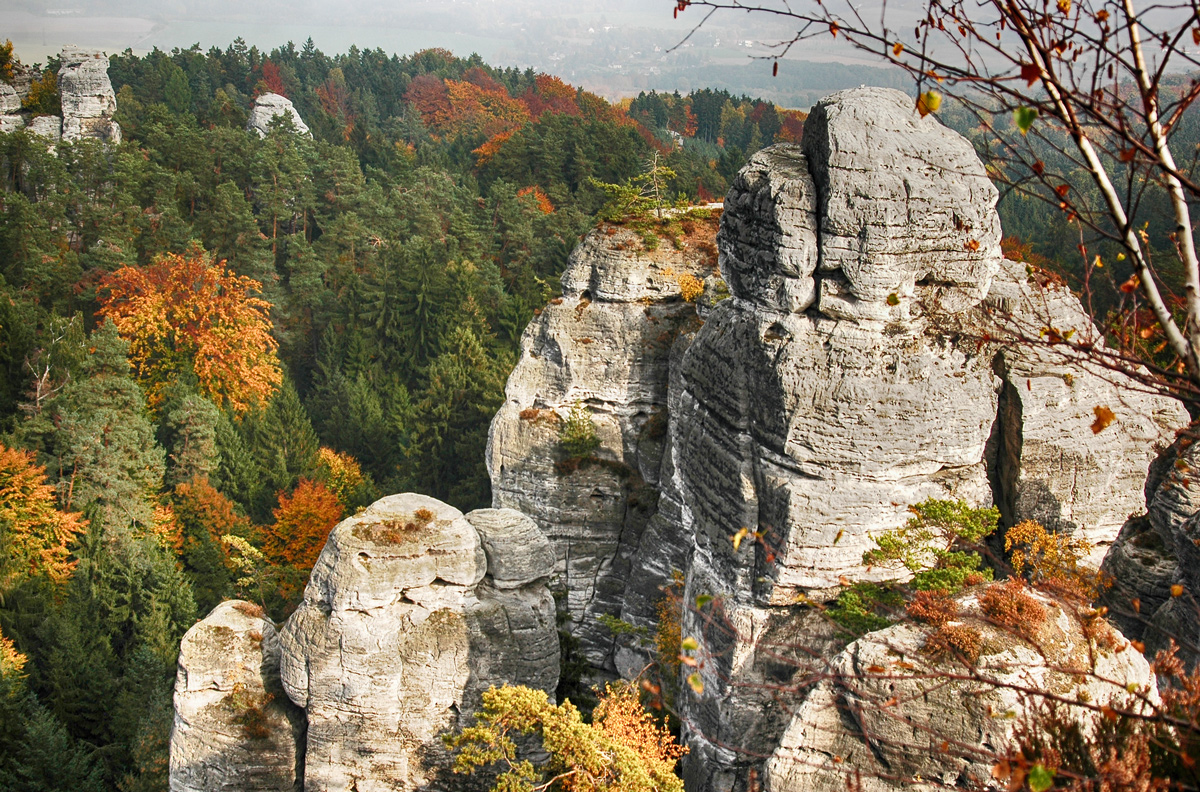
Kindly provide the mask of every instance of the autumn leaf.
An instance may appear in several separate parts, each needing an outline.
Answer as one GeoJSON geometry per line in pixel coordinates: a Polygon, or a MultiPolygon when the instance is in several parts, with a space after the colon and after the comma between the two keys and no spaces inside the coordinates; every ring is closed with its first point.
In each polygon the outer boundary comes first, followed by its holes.
{"type": "Polygon", "coordinates": [[[739,550],[741,542],[749,534],[749,530],[744,526],[731,537],[734,551],[735,553],[739,550]]]}
{"type": "Polygon", "coordinates": [[[887,305],[892,306],[896,306],[900,304],[900,299],[895,293],[891,293],[887,295],[886,301],[887,305]]]}
{"type": "Polygon", "coordinates": [[[1091,425],[1091,429],[1094,434],[1098,434],[1110,426],[1116,419],[1116,417],[1112,410],[1105,406],[1098,406],[1094,407],[1095,419],[1091,425]]]}
{"type": "Polygon", "coordinates": [[[893,47],[892,51],[894,56],[899,57],[904,50],[904,45],[898,41],[893,47]]]}
{"type": "Polygon", "coordinates": [[[928,91],[919,95],[916,101],[916,108],[922,118],[937,111],[941,105],[942,97],[940,93],[936,91],[928,91]]]}
{"type": "MultiPolygon", "coordinates": [[[[1068,14],[1071,9],[1071,0],[1057,0],[1057,7],[1060,12],[1064,14],[1068,14]]],[[[1041,792],[1036,790],[1035,790],[1035,792],[1041,792]]]]}
{"type": "Polygon", "coordinates": [[[1180,584],[1172,584],[1170,591],[1172,597],[1180,597],[1184,592],[1184,587],[1180,584]]]}
{"type": "Polygon", "coordinates": [[[696,651],[699,647],[698,641],[693,637],[687,637],[681,641],[681,649],[685,651],[696,651]]]}
{"type": "Polygon", "coordinates": [[[1026,81],[1028,86],[1032,86],[1040,77],[1041,73],[1040,69],[1036,64],[1028,63],[1022,63],[1020,71],[1020,78],[1026,81]]]}
{"type": "Polygon", "coordinates": [[[696,694],[697,695],[702,695],[704,690],[704,684],[699,672],[694,672],[687,677],[687,683],[696,694]]]}
{"type": "Polygon", "coordinates": [[[713,601],[714,597],[711,595],[704,594],[696,597],[695,602],[695,606],[698,610],[701,609],[708,604],[713,601]]]}
{"type": "Polygon", "coordinates": [[[1136,148],[1130,146],[1130,148],[1121,150],[1119,156],[1120,161],[1125,162],[1129,162],[1133,161],[1137,153],[1136,148]]]}

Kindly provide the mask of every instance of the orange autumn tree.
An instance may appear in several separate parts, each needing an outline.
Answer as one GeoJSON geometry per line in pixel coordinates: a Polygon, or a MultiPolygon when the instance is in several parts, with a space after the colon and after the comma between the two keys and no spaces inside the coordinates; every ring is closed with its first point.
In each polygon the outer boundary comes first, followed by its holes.
{"type": "Polygon", "coordinates": [[[202,393],[219,406],[227,406],[239,414],[258,404],[266,403],[281,383],[282,376],[269,315],[270,303],[250,295],[262,291],[260,282],[229,272],[224,261],[218,261],[194,243],[185,253],[160,255],[149,267],[123,267],[103,278],[100,315],[112,319],[121,335],[130,342],[129,361],[152,406],[160,404],[166,387],[187,372],[194,375],[202,393]]]}
{"type": "Polygon", "coordinates": [[[0,595],[18,580],[43,574],[56,584],[66,582],[77,562],[71,558],[70,544],[75,536],[84,530],[86,523],[78,513],[63,512],[58,509],[53,487],[46,483],[45,468],[36,464],[32,453],[9,448],[0,443],[0,565],[0,595]]]}
{"type": "Polygon", "coordinates": [[[273,512],[275,524],[263,527],[263,551],[269,560],[277,564],[291,565],[308,571],[312,568],[324,545],[329,533],[342,517],[343,507],[337,496],[321,483],[302,478],[292,494],[279,494],[279,505],[273,512]]]}

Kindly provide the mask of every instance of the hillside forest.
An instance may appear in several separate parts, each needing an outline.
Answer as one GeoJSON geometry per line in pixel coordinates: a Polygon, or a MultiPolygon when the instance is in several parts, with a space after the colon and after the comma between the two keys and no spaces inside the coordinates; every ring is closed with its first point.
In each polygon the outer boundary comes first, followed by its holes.
{"type": "MultiPolygon", "coordinates": [[[[567,257],[603,207],[610,187],[638,178],[658,156],[673,201],[706,201],[721,196],[748,153],[776,141],[798,141],[803,114],[723,91],[643,95],[617,106],[546,74],[503,69],[434,49],[403,58],[358,49],[328,57],[310,44],[263,53],[238,41],[224,50],[114,55],[109,64],[124,141],[117,147],[89,139],[52,147],[25,132],[0,135],[0,783],[5,790],[165,790],[175,662],[182,633],[222,599],[239,596],[261,603],[276,620],[292,611],[331,526],[382,494],[415,489],[466,510],[491,504],[483,447],[526,323],[556,292],[567,257]],[[269,91],[289,96],[312,131],[311,139],[280,123],[263,139],[245,129],[254,96],[269,91]]],[[[56,62],[41,69],[25,104],[34,113],[57,114],[56,62]]],[[[11,80],[19,62],[10,47],[0,49],[0,79],[11,80]]]]}

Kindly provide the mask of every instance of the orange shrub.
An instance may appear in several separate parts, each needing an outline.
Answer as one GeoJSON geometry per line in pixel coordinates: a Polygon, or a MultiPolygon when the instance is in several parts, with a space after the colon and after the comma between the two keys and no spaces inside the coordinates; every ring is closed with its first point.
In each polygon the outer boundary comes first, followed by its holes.
{"type": "Polygon", "coordinates": [[[1002,584],[992,584],[980,597],[980,604],[984,613],[997,624],[1017,631],[1023,635],[1030,636],[1045,622],[1047,615],[1044,606],[1026,592],[1023,582],[1018,579],[1011,579],[1002,584]]]}
{"type": "Polygon", "coordinates": [[[907,614],[918,621],[937,626],[943,625],[957,617],[958,613],[958,605],[944,589],[917,591],[913,599],[906,607],[907,614]]]}
{"type": "Polygon", "coordinates": [[[311,569],[322,549],[329,533],[342,517],[343,509],[339,499],[321,483],[302,478],[292,494],[279,494],[279,505],[273,512],[275,524],[263,527],[263,552],[274,563],[294,565],[304,569],[311,569]]]}

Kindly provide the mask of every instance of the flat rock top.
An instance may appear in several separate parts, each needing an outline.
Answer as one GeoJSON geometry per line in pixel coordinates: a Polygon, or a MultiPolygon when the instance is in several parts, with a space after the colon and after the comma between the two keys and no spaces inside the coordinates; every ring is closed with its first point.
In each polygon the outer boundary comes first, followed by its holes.
{"type": "Polygon", "coordinates": [[[550,576],[554,570],[555,554],[549,541],[531,518],[513,509],[476,509],[465,516],[478,532],[487,558],[488,573],[498,589],[517,588],[550,576]]]}

